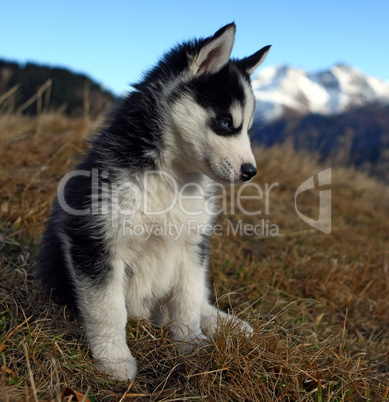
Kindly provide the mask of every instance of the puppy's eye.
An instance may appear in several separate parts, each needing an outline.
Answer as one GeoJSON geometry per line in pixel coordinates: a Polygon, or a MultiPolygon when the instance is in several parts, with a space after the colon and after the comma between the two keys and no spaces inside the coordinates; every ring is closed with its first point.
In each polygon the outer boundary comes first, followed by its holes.
{"type": "Polygon", "coordinates": [[[220,125],[224,130],[231,131],[232,127],[232,120],[229,118],[221,118],[219,122],[220,125]]]}

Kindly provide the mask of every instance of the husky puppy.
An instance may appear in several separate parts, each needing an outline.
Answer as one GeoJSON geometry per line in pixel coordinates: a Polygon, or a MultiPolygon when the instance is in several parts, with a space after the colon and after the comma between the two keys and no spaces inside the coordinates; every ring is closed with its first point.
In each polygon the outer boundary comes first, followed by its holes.
{"type": "MultiPolygon", "coordinates": [[[[185,350],[215,332],[219,319],[233,319],[230,315],[219,311],[209,302],[208,269],[208,239],[218,210],[216,188],[249,180],[256,174],[256,162],[251,149],[248,131],[253,121],[255,102],[249,77],[264,60],[271,46],[266,46],[251,56],[240,60],[230,59],[236,28],[233,23],[223,27],[210,37],[181,44],[166,54],[161,60],[123,100],[113,113],[108,125],[93,140],[91,149],[82,163],[61,180],[56,201],[44,234],[36,273],[46,290],[55,301],[71,306],[83,324],[92,353],[100,369],[120,380],[133,379],[137,373],[137,364],[126,343],[126,325],[128,318],[154,319],[159,324],[168,325],[170,336],[185,350]]],[[[244,331],[253,331],[248,323],[237,320],[244,331]]]]}

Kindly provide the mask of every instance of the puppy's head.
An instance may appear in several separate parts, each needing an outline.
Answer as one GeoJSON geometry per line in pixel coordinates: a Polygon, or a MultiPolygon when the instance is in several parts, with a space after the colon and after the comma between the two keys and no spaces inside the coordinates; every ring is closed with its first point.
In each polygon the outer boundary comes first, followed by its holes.
{"type": "Polygon", "coordinates": [[[188,60],[187,69],[182,75],[182,79],[180,83],[175,89],[171,97],[171,106],[170,123],[179,154],[190,169],[198,171],[207,175],[216,181],[227,184],[250,180],[256,173],[256,163],[251,149],[248,131],[252,125],[255,107],[255,102],[250,83],[250,76],[254,71],[264,60],[269,50],[270,46],[265,47],[250,57],[240,60],[229,60],[235,36],[235,24],[229,24],[221,29],[213,36],[197,43],[187,54],[188,60]]]}

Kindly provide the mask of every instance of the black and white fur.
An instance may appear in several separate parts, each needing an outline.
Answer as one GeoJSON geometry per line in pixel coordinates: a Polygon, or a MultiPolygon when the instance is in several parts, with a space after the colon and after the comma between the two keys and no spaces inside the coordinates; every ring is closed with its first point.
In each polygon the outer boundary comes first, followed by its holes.
{"type": "MultiPolygon", "coordinates": [[[[135,235],[122,230],[126,226],[162,224],[169,222],[180,227],[194,217],[199,226],[214,222],[216,205],[212,183],[230,184],[249,180],[256,172],[256,163],[250,145],[248,131],[253,121],[255,102],[250,83],[250,76],[266,56],[269,46],[242,60],[230,60],[236,29],[233,23],[222,28],[211,37],[182,44],[165,55],[115,110],[108,126],[94,138],[92,147],[85,159],[60,187],[53,212],[44,235],[36,273],[54,300],[73,307],[86,330],[86,337],[100,369],[120,380],[133,379],[137,372],[137,364],[126,343],[126,324],[128,318],[154,319],[158,323],[168,325],[171,337],[182,345],[195,344],[215,332],[219,319],[231,319],[230,315],[219,311],[209,302],[208,271],[208,234],[199,230],[183,230],[180,236],[170,234],[145,236],[135,235]],[[188,198],[162,213],[181,189],[188,198]],[[197,212],[195,217],[187,211],[197,212]]],[[[250,332],[252,328],[246,323],[238,320],[243,329],[250,332]]]]}

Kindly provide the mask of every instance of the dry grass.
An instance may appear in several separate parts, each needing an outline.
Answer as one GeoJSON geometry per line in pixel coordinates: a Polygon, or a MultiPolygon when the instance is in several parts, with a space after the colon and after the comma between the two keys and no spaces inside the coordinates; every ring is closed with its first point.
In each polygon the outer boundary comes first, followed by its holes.
{"type": "MultiPolygon", "coordinates": [[[[255,182],[264,190],[265,184],[280,183],[270,193],[269,213],[265,214],[265,203],[261,201],[246,201],[246,209],[263,209],[261,216],[248,216],[238,211],[222,215],[220,221],[226,229],[231,222],[258,223],[278,224],[280,237],[223,235],[213,237],[211,272],[218,303],[222,309],[232,308],[252,323],[256,334],[251,338],[244,338],[233,328],[225,326],[209,345],[199,348],[189,355],[180,356],[164,330],[147,322],[131,321],[128,326],[128,342],[139,363],[140,373],[131,384],[115,382],[94,367],[82,330],[64,308],[49,304],[41,295],[30,274],[39,240],[59,179],[72,168],[87,147],[85,139],[98,126],[82,120],[71,120],[59,115],[42,115],[38,118],[5,115],[0,117],[0,217],[0,400],[166,400],[219,400],[300,401],[387,400],[389,389],[389,220],[389,194],[387,188],[353,170],[332,169],[332,234],[326,235],[311,228],[301,221],[294,209],[294,192],[301,183],[327,166],[319,166],[312,156],[296,154],[286,147],[258,151],[259,175],[255,182]]],[[[300,211],[314,217],[318,199],[308,193],[299,200],[300,211]]]]}

